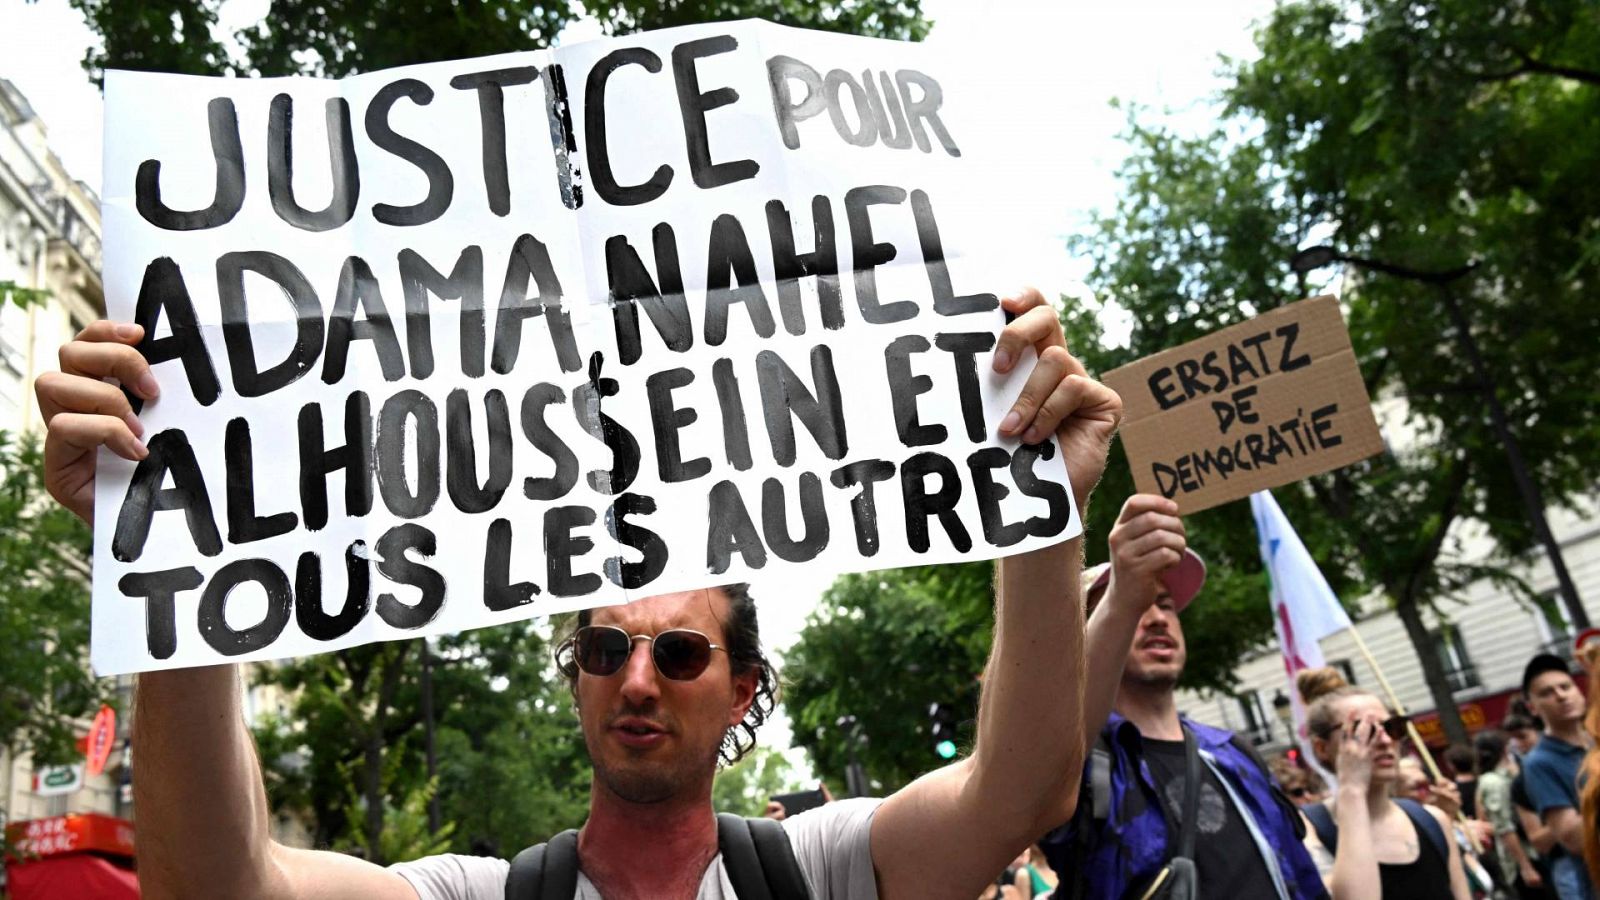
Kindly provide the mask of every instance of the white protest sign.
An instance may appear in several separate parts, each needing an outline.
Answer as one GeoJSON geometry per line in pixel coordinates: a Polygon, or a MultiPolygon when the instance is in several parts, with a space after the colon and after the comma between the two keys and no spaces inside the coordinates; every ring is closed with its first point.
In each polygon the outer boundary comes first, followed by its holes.
{"type": "Polygon", "coordinates": [[[105,279],[109,316],[147,326],[141,347],[163,390],[140,410],[151,455],[137,465],[102,450],[97,478],[92,662],[101,674],[302,655],[364,643],[448,632],[801,569],[832,573],[1004,555],[1061,541],[1081,531],[1058,447],[996,440],[995,429],[1032,365],[1026,360],[1004,379],[990,372],[991,347],[1005,320],[995,297],[1026,281],[1009,257],[1031,236],[1008,233],[1003,182],[1007,144],[1022,139],[983,96],[961,90],[972,61],[935,56],[920,46],[741,23],[678,29],[533,52],[383,71],[344,79],[209,79],[111,71],[106,80],[105,279]]]}

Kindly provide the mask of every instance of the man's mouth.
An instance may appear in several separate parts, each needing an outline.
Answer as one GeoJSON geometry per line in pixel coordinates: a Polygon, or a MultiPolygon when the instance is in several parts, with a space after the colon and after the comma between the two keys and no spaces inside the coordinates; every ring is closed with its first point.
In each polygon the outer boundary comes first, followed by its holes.
{"type": "Polygon", "coordinates": [[[1175,641],[1169,638],[1157,637],[1153,637],[1145,640],[1141,645],[1141,649],[1148,649],[1170,651],[1176,650],[1177,646],[1175,641]]]}
{"type": "Polygon", "coordinates": [[[666,729],[654,721],[640,717],[626,717],[615,720],[609,728],[620,742],[629,747],[642,748],[653,747],[665,740],[668,733],[666,729]]]}

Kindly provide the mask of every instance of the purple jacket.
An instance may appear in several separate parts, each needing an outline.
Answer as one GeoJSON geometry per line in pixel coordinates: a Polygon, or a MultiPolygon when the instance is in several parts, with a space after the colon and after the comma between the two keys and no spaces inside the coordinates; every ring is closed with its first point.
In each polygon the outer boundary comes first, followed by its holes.
{"type": "MultiPolygon", "coordinates": [[[[1086,879],[1086,898],[1118,898],[1134,887],[1143,888],[1168,860],[1167,826],[1159,805],[1159,793],[1142,753],[1142,739],[1136,727],[1113,712],[1101,739],[1111,747],[1109,814],[1103,827],[1079,840],[1079,829],[1093,828],[1089,783],[1089,763],[1085,768],[1085,787],[1074,819],[1049,834],[1040,842],[1052,866],[1065,884],[1078,877],[1086,879]]],[[[1234,744],[1231,732],[1184,719],[1185,724],[1194,732],[1198,748],[1212,757],[1276,854],[1278,864],[1291,900],[1313,900],[1327,896],[1325,885],[1301,838],[1303,823],[1275,790],[1269,776],[1252,755],[1234,744]]]]}

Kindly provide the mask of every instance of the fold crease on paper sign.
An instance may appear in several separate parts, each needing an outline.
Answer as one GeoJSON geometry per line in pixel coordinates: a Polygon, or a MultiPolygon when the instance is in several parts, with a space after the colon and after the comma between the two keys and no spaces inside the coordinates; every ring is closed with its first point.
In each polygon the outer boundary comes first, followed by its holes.
{"type": "Polygon", "coordinates": [[[1122,396],[1126,415],[1120,431],[1138,490],[1175,499],[1184,513],[1191,513],[1350,464],[1382,452],[1384,446],[1336,298],[1324,296],[1292,304],[1106,373],[1103,380],[1122,396]]]}

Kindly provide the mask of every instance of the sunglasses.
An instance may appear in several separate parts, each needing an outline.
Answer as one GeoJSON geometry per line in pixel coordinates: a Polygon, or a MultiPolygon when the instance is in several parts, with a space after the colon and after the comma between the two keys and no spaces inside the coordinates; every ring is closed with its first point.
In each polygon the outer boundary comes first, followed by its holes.
{"type": "Polygon", "coordinates": [[[1392,740],[1399,741],[1405,739],[1408,735],[1409,716],[1401,715],[1394,715],[1382,721],[1379,726],[1392,740]]]}
{"type": "Polygon", "coordinates": [[[1305,787],[1295,787],[1289,789],[1287,792],[1290,797],[1297,799],[1302,799],[1311,793],[1309,789],[1305,787]]]}
{"type": "Polygon", "coordinates": [[[678,681],[691,681],[700,676],[709,665],[713,651],[728,652],[726,648],[715,644],[703,633],[687,629],[670,629],[654,635],[630,635],[624,630],[614,626],[593,625],[580,628],[556,649],[557,666],[570,677],[576,674],[571,667],[590,675],[603,677],[614,675],[624,667],[631,656],[634,642],[642,640],[651,642],[651,657],[658,672],[667,679],[678,681]]]}

